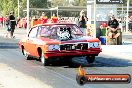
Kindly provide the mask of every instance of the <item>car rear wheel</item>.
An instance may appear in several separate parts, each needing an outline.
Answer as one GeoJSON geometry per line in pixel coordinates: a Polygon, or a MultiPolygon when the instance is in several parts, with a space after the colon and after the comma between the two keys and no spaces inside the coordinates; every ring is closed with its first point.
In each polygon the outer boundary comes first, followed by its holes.
{"type": "Polygon", "coordinates": [[[93,63],[95,60],[95,56],[87,56],[86,59],[88,63],[93,63]]]}
{"type": "Polygon", "coordinates": [[[26,60],[31,60],[33,58],[30,57],[25,49],[22,49],[22,52],[23,54],[26,58],[26,60]]]}
{"type": "Polygon", "coordinates": [[[49,64],[49,62],[47,58],[45,58],[43,52],[40,57],[41,62],[44,66],[48,66],[49,64]]]}

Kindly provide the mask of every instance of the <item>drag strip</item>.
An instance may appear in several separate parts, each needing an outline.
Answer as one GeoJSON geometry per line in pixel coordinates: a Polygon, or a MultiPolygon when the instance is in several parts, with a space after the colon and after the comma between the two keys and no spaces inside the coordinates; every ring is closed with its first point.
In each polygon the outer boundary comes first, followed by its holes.
{"type": "MultiPolygon", "coordinates": [[[[80,87],[76,82],[76,75],[78,71],[78,67],[81,65],[86,69],[87,73],[94,74],[120,74],[118,73],[127,74],[125,73],[130,74],[132,75],[132,62],[127,60],[120,60],[119,58],[115,58],[106,56],[99,55],[101,56],[97,57],[95,63],[91,64],[87,64],[85,59],[83,58],[75,58],[75,61],[73,58],[72,64],[74,64],[74,67],[69,67],[66,63],[62,62],[57,63],[50,66],[47,66],[45,67],[41,65],[41,62],[34,60],[25,60],[25,57],[22,55],[21,50],[18,49],[17,41],[13,39],[9,40],[7,39],[1,38],[0,45],[0,62],[6,64],[20,72],[33,77],[36,79],[40,80],[40,81],[53,87],[54,88],[80,88],[80,87]],[[5,45],[1,45],[2,44],[3,44],[6,43],[5,45]]],[[[129,84],[92,84],[87,84],[81,87],[84,88],[131,88],[132,84],[131,83],[129,84]]]]}

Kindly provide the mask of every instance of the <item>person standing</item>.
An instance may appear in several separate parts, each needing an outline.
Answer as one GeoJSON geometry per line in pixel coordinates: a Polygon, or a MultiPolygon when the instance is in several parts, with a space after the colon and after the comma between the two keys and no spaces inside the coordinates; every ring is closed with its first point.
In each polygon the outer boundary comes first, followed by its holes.
{"type": "Polygon", "coordinates": [[[4,26],[2,25],[3,21],[2,22],[3,19],[1,15],[0,18],[0,27],[4,26]]]}
{"type": "Polygon", "coordinates": [[[48,22],[48,18],[45,13],[46,12],[42,12],[42,16],[40,17],[41,21],[41,24],[44,24],[48,22]]]}
{"type": "Polygon", "coordinates": [[[53,16],[51,18],[51,23],[57,23],[58,21],[58,17],[54,16],[56,15],[54,13],[53,16]]]}
{"type": "Polygon", "coordinates": [[[129,28],[128,31],[132,32],[132,16],[130,16],[128,27],[129,28]]]}
{"type": "Polygon", "coordinates": [[[13,38],[16,36],[13,36],[16,24],[15,15],[14,17],[14,12],[11,12],[9,17],[10,25],[10,29],[11,33],[10,31],[10,37],[13,38]]]}
{"type": "Polygon", "coordinates": [[[79,24],[78,25],[83,33],[85,36],[86,34],[86,29],[87,25],[86,27],[87,20],[87,16],[86,18],[85,14],[83,10],[80,12],[79,20],[79,24]]]}
{"type": "Polygon", "coordinates": [[[122,28],[123,30],[122,25],[122,18],[120,17],[119,16],[117,20],[119,24],[119,29],[121,29],[121,33],[123,31],[122,28]]]}
{"type": "Polygon", "coordinates": [[[9,15],[6,15],[6,19],[5,24],[6,24],[7,32],[6,37],[9,37],[10,32],[11,30],[10,31],[9,19],[9,15]]]}

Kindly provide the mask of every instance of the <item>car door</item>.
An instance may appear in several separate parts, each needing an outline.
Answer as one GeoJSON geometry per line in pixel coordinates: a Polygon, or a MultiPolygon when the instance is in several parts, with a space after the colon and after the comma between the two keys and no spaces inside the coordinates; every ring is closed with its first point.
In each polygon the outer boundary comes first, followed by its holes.
{"type": "Polygon", "coordinates": [[[37,43],[36,39],[37,41],[38,28],[39,27],[35,27],[31,29],[28,35],[28,38],[26,42],[27,42],[26,49],[29,54],[33,56],[38,56],[36,55],[37,53],[37,46],[36,41],[37,43]]]}

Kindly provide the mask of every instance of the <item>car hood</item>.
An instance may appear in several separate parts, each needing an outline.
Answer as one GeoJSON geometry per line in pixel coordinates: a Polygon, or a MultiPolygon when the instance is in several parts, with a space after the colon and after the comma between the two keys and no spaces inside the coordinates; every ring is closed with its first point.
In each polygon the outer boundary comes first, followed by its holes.
{"type": "Polygon", "coordinates": [[[83,42],[97,42],[101,41],[97,38],[92,37],[88,36],[85,36],[78,38],[66,41],[61,42],[64,43],[70,43],[83,42]]]}
{"type": "Polygon", "coordinates": [[[56,39],[44,38],[39,38],[43,41],[44,41],[45,44],[58,44],[71,43],[84,42],[99,42],[101,41],[97,38],[86,36],[85,36],[75,39],[65,41],[61,41],[56,39]]]}

